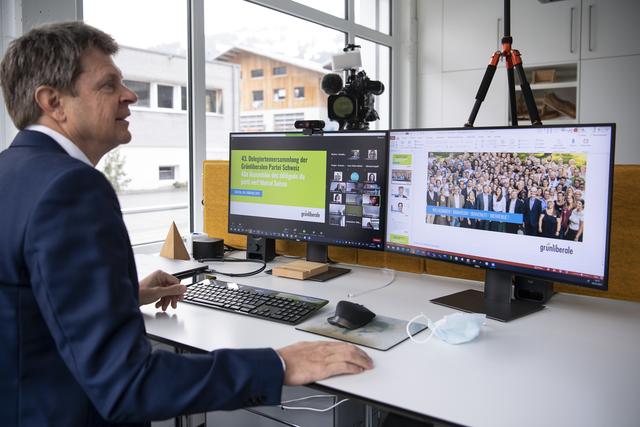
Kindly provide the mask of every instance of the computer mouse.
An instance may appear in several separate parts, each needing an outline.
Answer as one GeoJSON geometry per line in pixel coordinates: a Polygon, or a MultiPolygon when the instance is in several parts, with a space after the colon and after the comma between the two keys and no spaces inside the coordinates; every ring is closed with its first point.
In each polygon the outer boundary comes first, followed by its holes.
{"type": "Polygon", "coordinates": [[[357,329],[368,323],[377,315],[362,305],[349,301],[343,300],[338,302],[334,316],[327,319],[330,324],[349,329],[357,329]]]}

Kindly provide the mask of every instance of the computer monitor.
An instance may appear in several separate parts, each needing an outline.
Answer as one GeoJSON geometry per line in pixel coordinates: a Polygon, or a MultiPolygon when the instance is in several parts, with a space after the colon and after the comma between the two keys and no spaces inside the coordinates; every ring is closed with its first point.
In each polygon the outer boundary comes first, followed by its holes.
{"type": "Polygon", "coordinates": [[[328,132],[321,134],[306,135],[299,133],[230,133],[229,232],[278,239],[307,242],[307,260],[327,262],[327,245],[345,246],[383,251],[386,204],[386,175],[388,143],[388,134],[383,131],[366,132],[328,132]]]}
{"type": "Polygon", "coordinates": [[[552,126],[397,130],[390,132],[386,250],[486,269],[484,293],[472,290],[432,300],[437,303],[466,311],[483,312],[496,319],[506,321],[541,309],[542,305],[511,299],[513,276],[568,283],[603,290],[607,289],[615,125],[610,124],[552,126]]]}

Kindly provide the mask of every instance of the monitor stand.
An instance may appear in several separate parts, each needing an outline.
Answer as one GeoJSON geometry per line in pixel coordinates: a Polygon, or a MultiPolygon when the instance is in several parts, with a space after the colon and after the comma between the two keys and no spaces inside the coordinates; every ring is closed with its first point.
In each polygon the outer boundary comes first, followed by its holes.
{"type": "MultiPolygon", "coordinates": [[[[307,243],[307,249],[306,260],[312,262],[329,263],[330,261],[328,255],[328,246],[325,244],[307,243]]],[[[351,271],[350,269],[332,266],[330,264],[328,271],[309,278],[306,280],[322,282],[329,280],[347,273],[351,271]]]]}
{"type": "Polygon", "coordinates": [[[473,290],[468,290],[430,300],[432,303],[468,312],[484,313],[490,318],[500,321],[507,322],[527,315],[543,309],[544,305],[537,303],[515,300],[511,299],[511,292],[513,284],[513,277],[511,273],[498,270],[486,270],[485,275],[485,283],[484,292],[473,290]]]}

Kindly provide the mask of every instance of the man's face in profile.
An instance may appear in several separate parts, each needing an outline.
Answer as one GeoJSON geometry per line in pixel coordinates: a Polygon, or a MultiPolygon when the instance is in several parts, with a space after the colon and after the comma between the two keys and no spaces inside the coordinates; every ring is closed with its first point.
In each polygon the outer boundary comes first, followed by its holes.
{"type": "Polygon", "coordinates": [[[131,135],[128,129],[129,104],[137,102],[137,95],[123,85],[121,72],[114,64],[111,56],[96,49],[90,49],[83,53],[81,61],[81,72],[75,84],[75,95],[65,95],[61,98],[66,114],[66,129],[72,141],[78,144],[84,144],[105,153],[119,145],[127,143],[131,140],[131,135]]]}

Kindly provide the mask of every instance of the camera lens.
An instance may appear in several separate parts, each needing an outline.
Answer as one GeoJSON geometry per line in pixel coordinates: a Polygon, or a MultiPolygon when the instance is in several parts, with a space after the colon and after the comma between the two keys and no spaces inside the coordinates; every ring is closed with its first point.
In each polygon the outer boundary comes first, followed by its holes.
{"type": "Polygon", "coordinates": [[[337,118],[349,118],[354,114],[355,106],[353,101],[350,97],[342,95],[343,96],[336,96],[333,102],[332,106],[333,112],[337,118]]]}

